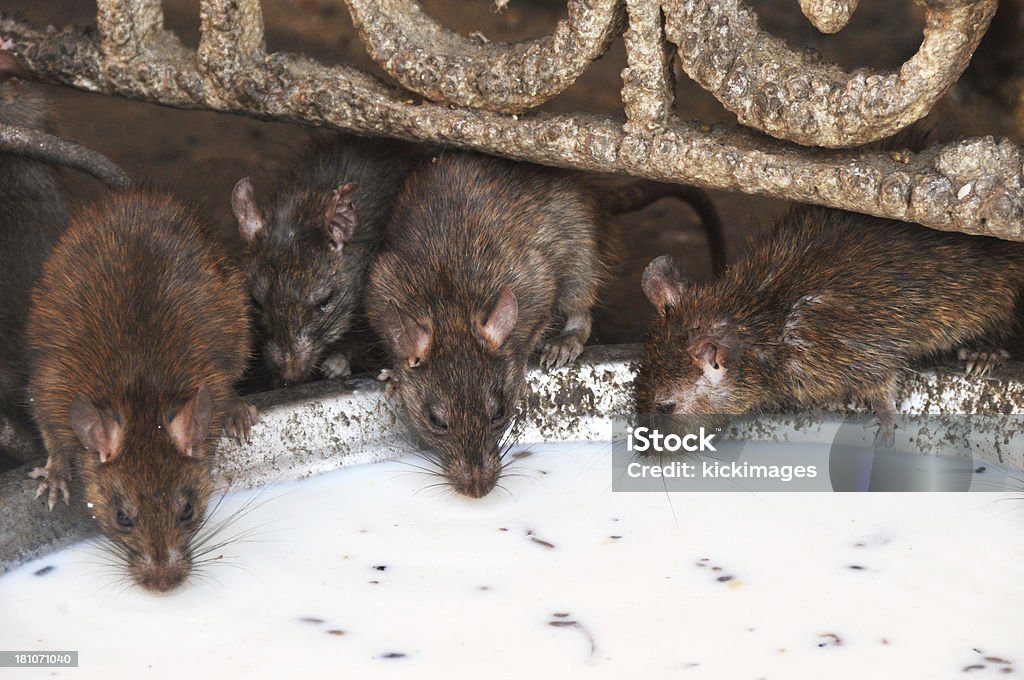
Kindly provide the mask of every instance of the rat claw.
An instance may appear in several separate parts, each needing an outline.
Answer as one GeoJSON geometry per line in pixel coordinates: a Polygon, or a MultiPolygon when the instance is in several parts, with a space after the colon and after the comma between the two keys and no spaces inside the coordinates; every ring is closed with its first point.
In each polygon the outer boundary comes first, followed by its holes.
{"type": "Polygon", "coordinates": [[[69,500],[70,496],[67,478],[48,463],[46,467],[35,467],[29,473],[29,478],[42,480],[37,488],[34,498],[38,499],[45,494],[49,511],[52,511],[59,501],[63,500],[66,506],[69,506],[69,500]]]}
{"type": "Polygon", "coordinates": [[[250,441],[252,428],[259,420],[258,409],[241,399],[236,399],[234,403],[230,408],[225,429],[229,435],[239,442],[246,443],[250,441]]]}
{"type": "Polygon", "coordinates": [[[967,377],[984,378],[995,368],[1001,365],[1010,355],[1005,349],[999,349],[978,351],[962,348],[958,352],[958,359],[965,363],[964,372],[967,377]]]}
{"type": "Polygon", "coordinates": [[[541,351],[540,363],[545,370],[562,367],[570,363],[578,357],[583,351],[583,344],[576,331],[559,335],[545,343],[541,351]]]}

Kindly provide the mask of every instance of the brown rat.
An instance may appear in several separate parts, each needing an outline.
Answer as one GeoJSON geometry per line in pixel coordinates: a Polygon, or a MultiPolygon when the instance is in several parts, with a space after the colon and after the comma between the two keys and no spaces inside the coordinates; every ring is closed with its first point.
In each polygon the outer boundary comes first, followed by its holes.
{"type": "Polygon", "coordinates": [[[456,492],[478,499],[492,491],[504,466],[500,445],[523,396],[527,360],[539,345],[544,366],[564,366],[579,355],[591,331],[591,312],[601,284],[622,249],[619,232],[605,207],[640,207],[635,199],[602,196],[580,177],[567,172],[468,153],[444,153],[412,173],[397,200],[385,242],[369,277],[366,306],[371,325],[390,351],[396,393],[403,403],[412,429],[437,456],[442,472],[456,492]],[[553,337],[543,338],[554,327],[553,337]]]}
{"type": "Polygon", "coordinates": [[[359,321],[365,278],[380,243],[396,195],[409,171],[426,157],[426,148],[398,141],[362,138],[343,134],[317,134],[289,173],[279,180],[264,207],[260,206],[249,178],[242,179],[235,187],[231,202],[246,248],[243,268],[248,289],[252,297],[263,358],[277,384],[305,382],[318,376],[339,377],[350,375],[350,357],[345,344],[347,334],[359,321]]]}
{"type": "Polygon", "coordinates": [[[773,233],[715,283],[698,286],[687,281],[680,265],[667,255],[655,259],[644,272],[643,291],[658,311],[635,384],[638,414],[673,414],[689,426],[720,426],[732,415],[752,413],[789,405],[808,406],[834,400],[855,399],[870,403],[879,425],[875,444],[892,445],[899,420],[893,398],[898,379],[914,360],[970,345],[998,341],[1014,330],[1016,306],[1024,280],[1024,244],[934,230],[925,227],[817,207],[798,206],[781,219],[773,233]]]}
{"type": "Polygon", "coordinates": [[[126,560],[132,579],[147,589],[165,591],[179,584],[191,570],[190,543],[204,516],[212,489],[210,470],[216,437],[226,423],[236,435],[246,431],[254,413],[235,397],[232,386],[245,369],[249,351],[249,323],[246,294],[240,273],[218,252],[191,209],[160,193],[138,191],[114,195],[74,217],[47,261],[33,296],[28,328],[32,373],[29,388],[33,411],[50,457],[45,468],[33,471],[52,509],[61,494],[66,502],[72,461],[84,481],[85,498],[102,530],[126,560]]]}

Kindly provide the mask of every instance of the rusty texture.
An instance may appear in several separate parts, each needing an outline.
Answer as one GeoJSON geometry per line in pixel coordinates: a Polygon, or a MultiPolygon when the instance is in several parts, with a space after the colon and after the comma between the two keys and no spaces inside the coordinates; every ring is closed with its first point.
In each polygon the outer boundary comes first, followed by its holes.
{"type": "MultiPolygon", "coordinates": [[[[594,115],[510,114],[420,100],[359,70],[344,66],[326,67],[300,55],[265,52],[260,0],[201,0],[201,42],[197,53],[183,47],[174,35],[164,30],[157,0],[99,0],[100,32],[74,28],[40,31],[7,17],[0,19],[0,30],[34,77],[86,89],[185,108],[216,110],[467,148],[548,165],[625,174],[812,203],[918,223],[939,229],[1024,241],[1024,181],[1021,148],[1005,139],[975,138],[934,146],[919,154],[810,149],[771,139],[737,126],[714,126],[680,122],[674,116],[673,40],[682,45],[682,64],[698,65],[718,84],[731,83],[749,95],[739,102],[744,122],[816,144],[854,144],[899,129],[932,104],[921,92],[937,93],[954,81],[985,28],[994,0],[930,0],[928,35],[920,52],[894,75],[847,74],[825,64],[794,74],[778,65],[793,54],[782,42],[762,34],[738,0],[720,0],[711,10],[701,1],[643,0],[572,2],[575,14],[559,29],[594,37],[598,26],[617,26],[624,6],[628,19],[622,93],[626,121],[594,115]],[[752,23],[743,62],[724,58],[742,23],[731,23],[742,13],[752,23]],[[822,68],[836,78],[815,80],[822,68]],[[750,89],[758,76],[763,87],[750,89]]],[[[483,81],[497,73],[479,65],[443,82],[470,98],[478,97],[483,81]]],[[[521,65],[540,81],[553,61],[521,65]]],[[[406,68],[437,71],[438,63],[405,61],[406,68]]],[[[529,49],[530,41],[520,46],[491,46],[499,50],[529,49]]],[[[378,30],[366,22],[363,34],[378,30]]]]}
{"type": "Polygon", "coordinates": [[[836,33],[845,27],[859,4],[859,0],[799,0],[800,8],[803,13],[819,31],[829,34],[836,33]]]}
{"type": "Polygon", "coordinates": [[[823,63],[815,51],[796,50],[760,29],[756,15],[740,0],[665,0],[666,34],[679,47],[681,62],[686,73],[710,92],[743,123],[779,138],[807,145],[844,148],[882,139],[923,117],[962,74],[997,8],[998,0],[918,0],[926,9],[924,39],[917,53],[894,72],[876,72],[864,68],[849,74],[834,64],[823,63]]]}
{"type": "Polygon", "coordinates": [[[520,113],[543,103],[569,86],[593,60],[601,56],[623,29],[623,17],[618,0],[568,0],[568,18],[560,21],[551,35],[512,44],[486,42],[481,38],[465,37],[447,29],[427,14],[415,0],[346,0],[354,24],[371,58],[404,87],[433,101],[506,113],[520,113]]]}

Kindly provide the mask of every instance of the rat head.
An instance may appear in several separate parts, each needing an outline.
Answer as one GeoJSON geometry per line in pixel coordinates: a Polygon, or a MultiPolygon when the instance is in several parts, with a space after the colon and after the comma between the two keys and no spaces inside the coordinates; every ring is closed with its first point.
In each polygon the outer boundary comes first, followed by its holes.
{"type": "Polygon", "coordinates": [[[717,287],[699,287],[690,282],[676,259],[666,255],[653,260],[645,270],[642,279],[643,292],[658,311],[645,347],[644,359],[635,382],[637,414],[661,417],[678,426],[692,429],[697,426],[714,427],[723,425],[730,416],[749,413],[761,404],[761,373],[749,358],[749,344],[742,329],[720,304],[724,297],[717,287]]]}
{"type": "Polygon", "coordinates": [[[483,497],[493,489],[502,471],[503,440],[525,390],[525,357],[514,356],[506,342],[518,318],[518,304],[512,290],[504,286],[488,311],[472,319],[472,332],[469,338],[459,323],[447,323],[442,316],[414,316],[390,302],[383,318],[383,335],[393,357],[398,391],[413,429],[437,456],[442,472],[454,490],[473,499],[483,497]]]}
{"type": "Polygon", "coordinates": [[[104,534],[111,541],[134,581],[147,590],[168,591],[183,582],[192,569],[191,542],[203,521],[211,491],[209,456],[204,443],[210,428],[213,411],[210,389],[203,385],[184,403],[155,419],[98,407],[80,392],[72,399],[69,412],[72,428],[88,452],[81,459],[86,499],[104,534]]]}
{"type": "Polygon", "coordinates": [[[276,382],[280,384],[302,382],[313,379],[328,348],[348,330],[359,301],[368,262],[367,246],[357,240],[358,220],[353,198],[357,190],[356,184],[342,184],[332,191],[314,188],[293,189],[278,196],[267,222],[256,202],[252,183],[247,177],[236,184],[232,197],[232,206],[246,250],[244,267],[247,287],[251,296],[264,357],[276,382]]]}

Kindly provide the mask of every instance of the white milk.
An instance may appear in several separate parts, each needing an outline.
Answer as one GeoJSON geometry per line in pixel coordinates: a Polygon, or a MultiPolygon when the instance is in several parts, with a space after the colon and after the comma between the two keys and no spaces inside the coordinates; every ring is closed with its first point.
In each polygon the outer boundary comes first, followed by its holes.
{"type": "MultiPolygon", "coordinates": [[[[0,650],[79,650],[78,669],[0,669],[1,678],[77,677],[82,678],[350,677],[685,678],[946,678],[973,677],[1024,676],[1024,494],[613,493],[609,444],[534,445],[499,489],[479,502],[454,496],[410,465],[419,460],[358,466],[270,489],[232,531],[257,531],[256,539],[225,547],[223,560],[169,595],[154,595],[121,583],[95,547],[81,546],[38,560],[0,578],[0,650]]],[[[221,519],[253,497],[252,492],[228,496],[217,513],[221,519]]]]}

